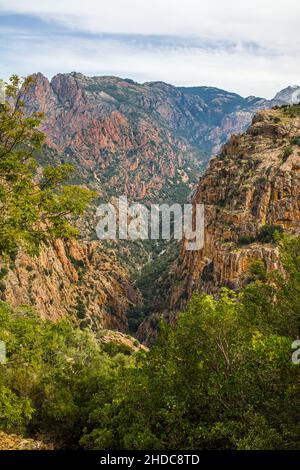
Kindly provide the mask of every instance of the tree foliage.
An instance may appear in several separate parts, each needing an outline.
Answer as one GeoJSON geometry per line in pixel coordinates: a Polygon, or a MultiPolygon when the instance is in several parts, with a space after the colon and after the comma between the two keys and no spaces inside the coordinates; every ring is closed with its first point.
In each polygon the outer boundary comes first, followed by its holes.
{"type": "Polygon", "coordinates": [[[71,165],[66,164],[55,167],[47,166],[42,170],[38,168],[35,159],[35,154],[41,147],[44,141],[44,135],[39,129],[43,114],[35,112],[27,113],[24,100],[29,92],[33,80],[29,77],[23,80],[16,76],[12,76],[9,83],[5,85],[6,101],[0,105],[0,254],[15,254],[19,246],[24,245],[31,253],[36,253],[40,244],[58,237],[67,238],[77,235],[78,231],[72,223],[72,217],[82,214],[90,200],[95,194],[87,189],[64,184],[74,170],[71,165]]]}
{"type": "Polygon", "coordinates": [[[92,333],[75,328],[68,320],[61,320],[55,323],[48,320],[42,320],[30,307],[21,307],[14,309],[4,302],[0,302],[0,339],[7,344],[7,356],[5,364],[0,365],[0,428],[7,430],[47,433],[57,439],[75,443],[82,431],[86,407],[89,407],[89,397],[96,391],[102,394],[104,400],[110,400],[110,384],[114,379],[119,367],[131,366],[131,357],[120,354],[109,356],[99,348],[92,333]]]}

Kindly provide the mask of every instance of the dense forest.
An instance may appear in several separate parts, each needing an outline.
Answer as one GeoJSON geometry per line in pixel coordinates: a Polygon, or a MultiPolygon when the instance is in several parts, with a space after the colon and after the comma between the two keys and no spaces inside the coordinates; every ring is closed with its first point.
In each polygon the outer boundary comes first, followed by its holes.
{"type": "MultiPolygon", "coordinates": [[[[224,288],[218,296],[195,294],[186,311],[179,314],[176,328],[160,321],[158,342],[150,351],[133,352],[117,346],[100,345],[92,332],[77,325],[75,319],[67,318],[54,322],[42,319],[38,312],[27,306],[14,308],[4,302],[0,302],[0,340],[5,342],[7,351],[6,363],[0,365],[0,430],[32,436],[49,436],[61,448],[114,449],[300,449],[300,422],[298,413],[300,402],[300,365],[292,361],[292,343],[300,336],[300,237],[292,238],[278,231],[276,238],[280,253],[282,269],[267,272],[262,263],[256,262],[251,267],[251,282],[238,293],[224,288]]],[[[38,128],[42,115],[26,115],[20,92],[20,78],[13,77],[5,92],[9,99],[0,108],[0,225],[1,275],[5,275],[5,264],[13,263],[17,250],[26,248],[34,257],[42,243],[51,243],[52,239],[76,237],[77,231],[72,220],[83,212],[94,195],[91,191],[68,184],[67,180],[73,170],[70,165],[46,166],[41,174],[35,163],[34,154],[44,138],[38,128]]],[[[30,79],[22,83],[22,94],[30,87],[30,79]]]]}

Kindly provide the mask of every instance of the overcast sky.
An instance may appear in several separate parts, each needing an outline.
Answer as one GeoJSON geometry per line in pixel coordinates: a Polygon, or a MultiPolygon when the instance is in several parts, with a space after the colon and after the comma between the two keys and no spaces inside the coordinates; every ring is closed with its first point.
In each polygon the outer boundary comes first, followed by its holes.
{"type": "Polygon", "coordinates": [[[182,86],[199,85],[214,86],[239,93],[244,96],[253,95],[270,98],[279,90],[289,85],[300,84],[300,0],[182,0],[0,0],[0,76],[5,79],[12,73],[23,75],[40,71],[50,78],[57,73],[76,71],[91,75],[116,75],[141,82],[160,80],[182,86]]]}

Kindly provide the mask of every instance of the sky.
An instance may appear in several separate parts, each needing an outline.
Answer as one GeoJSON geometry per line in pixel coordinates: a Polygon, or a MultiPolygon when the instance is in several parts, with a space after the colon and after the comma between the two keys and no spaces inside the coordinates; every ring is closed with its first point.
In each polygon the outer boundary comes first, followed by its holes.
{"type": "Polygon", "coordinates": [[[214,86],[246,96],[252,95],[272,98],[277,91],[290,85],[300,84],[300,0],[294,0],[97,0],[0,0],[0,77],[6,79],[14,73],[24,76],[38,71],[50,78],[56,74],[77,71],[90,76],[115,75],[140,82],[153,81],[163,81],[179,86],[214,86]]]}

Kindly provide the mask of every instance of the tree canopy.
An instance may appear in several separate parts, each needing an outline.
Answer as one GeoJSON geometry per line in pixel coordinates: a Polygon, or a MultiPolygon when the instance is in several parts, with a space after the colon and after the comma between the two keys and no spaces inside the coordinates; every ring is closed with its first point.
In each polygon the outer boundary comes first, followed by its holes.
{"type": "Polygon", "coordinates": [[[42,169],[37,166],[35,155],[44,142],[44,135],[39,128],[43,115],[37,112],[28,113],[24,100],[33,84],[31,76],[23,80],[16,76],[12,76],[8,84],[4,84],[6,100],[0,104],[0,254],[15,254],[20,246],[24,246],[32,253],[36,253],[41,243],[45,243],[54,238],[69,238],[77,235],[78,230],[72,223],[72,218],[81,215],[95,194],[86,188],[65,184],[74,169],[70,164],[64,164],[55,167],[47,166],[42,169]]]}

